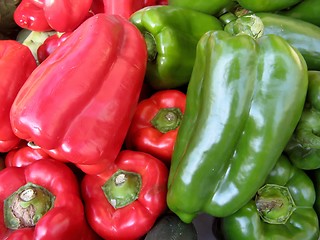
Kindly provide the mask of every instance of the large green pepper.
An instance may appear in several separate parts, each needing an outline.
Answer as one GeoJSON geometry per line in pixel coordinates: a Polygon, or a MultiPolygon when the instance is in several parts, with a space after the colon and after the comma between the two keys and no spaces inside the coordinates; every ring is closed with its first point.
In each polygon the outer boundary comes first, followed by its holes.
{"type": "Polygon", "coordinates": [[[201,211],[217,217],[226,216],[235,212],[247,202],[264,182],[269,172],[275,164],[298,123],[303,107],[307,90],[307,68],[305,62],[300,53],[293,48],[282,38],[275,35],[270,35],[255,39],[248,35],[233,36],[224,31],[209,31],[199,40],[195,64],[187,91],[186,109],[178,133],[172,159],[168,183],[167,203],[170,209],[178,215],[184,222],[190,222],[201,211]]]}
{"type": "Polygon", "coordinates": [[[209,0],[211,1],[205,0],[169,0],[168,3],[171,6],[183,7],[186,8],[202,12],[213,15],[218,15],[222,12],[227,9],[229,9],[236,5],[236,1],[232,0],[209,0]]]}
{"type": "Polygon", "coordinates": [[[231,240],[251,239],[268,240],[272,239],[283,240],[317,240],[319,235],[319,224],[318,217],[313,205],[314,205],[316,197],[315,189],[312,181],[304,171],[293,166],[286,157],[282,156],[279,160],[274,168],[270,173],[264,185],[257,192],[255,199],[250,200],[247,204],[234,214],[221,219],[220,231],[222,235],[222,239],[231,240]]]}
{"type": "Polygon", "coordinates": [[[232,13],[228,13],[220,17],[222,22],[227,23],[224,29],[228,32],[235,34],[248,29],[258,32],[264,35],[274,34],[282,37],[302,54],[307,63],[309,70],[320,70],[320,27],[308,22],[298,19],[293,18],[291,17],[273,13],[264,13],[252,13],[236,18],[232,13]]]}
{"type": "Polygon", "coordinates": [[[288,8],[302,1],[303,0],[237,0],[240,6],[244,8],[253,12],[271,12],[280,10],[288,8]]]}
{"type": "Polygon", "coordinates": [[[281,14],[306,21],[314,24],[320,27],[320,1],[318,0],[303,0],[298,4],[286,10],[280,11],[279,14],[281,14]]]}
{"type": "Polygon", "coordinates": [[[320,168],[320,71],[309,71],[308,76],[309,81],[308,88],[307,96],[305,106],[302,115],[291,139],[287,145],[285,151],[292,163],[297,167],[306,170],[310,170],[320,168]]]}
{"type": "Polygon", "coordinates": [[[148,61],[146,75],[146,81],[155,89],[163,89],[179,87],[185,85],[189,82],[195,58],[196,50],[196,46],[198,41],[204,33],[210,30],[222,30],[222,23],[215,17],[208,14],[202,13],[194,10],[171,6],[151,6],[142,9],[136,12],[131,16],[130,21],[135,24],[145,37],[148,49],[148,61]]]}

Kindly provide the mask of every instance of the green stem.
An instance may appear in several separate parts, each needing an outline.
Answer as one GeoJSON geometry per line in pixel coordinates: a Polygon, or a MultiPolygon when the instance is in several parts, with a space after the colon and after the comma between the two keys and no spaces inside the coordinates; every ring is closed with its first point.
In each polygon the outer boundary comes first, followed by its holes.
{"type": "Polygon", "coordinates": [[[50,192],[46,189],[38,185],[32,183],[28,183],[21,187],[4,201],[4,219],[6,227],[13,230],[28,227],[34,227],[44,214],[45,214],[53,207],[54,203],[55,196],[50,192]]]}
{"type": "Polygon", "coordinates": [[[256,206],[261,218],[266,222],[272,224],[285,224],[288,220],[296,208],[295,204],[289,191],[287,187],[282,186],[274,184],[266,184],[261,188],[257,191],[255,202],[256,202],[256,206]]]}
{"type": "Polygon", "coordinates": [[[102,187],[104,193],[109,202],[115,209],[127,206],[136,200],[139,196],[141,190],[142,180],[141,175],[134,172],[130,172],[122,170],[118,170],[118,171],[114,173],[111,177],[102,187]]]}
{"type": "Polygon", "coordinates": [[[179,127],[182,119],[183,115],[180,109],[178,108],[172,107],[174,108],[164,108],[160,109],[151,121],[151,124],[162,133],[165,133],[171,130],[173,130],[179,127]]]}

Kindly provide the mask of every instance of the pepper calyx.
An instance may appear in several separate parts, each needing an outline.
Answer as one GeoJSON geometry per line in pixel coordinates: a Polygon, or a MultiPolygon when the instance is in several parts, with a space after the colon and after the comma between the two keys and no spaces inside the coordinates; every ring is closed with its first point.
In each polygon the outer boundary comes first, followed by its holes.
{"type": "Polygon", "coordinates": [[[154,127],[162,133],[165,133],[171,130],[174,130],[180,126],[183,115],[180,109],[180,108],[173,107],[171,108],[161,108],[153,118],[151,121],[152,126],[154,127]]]}

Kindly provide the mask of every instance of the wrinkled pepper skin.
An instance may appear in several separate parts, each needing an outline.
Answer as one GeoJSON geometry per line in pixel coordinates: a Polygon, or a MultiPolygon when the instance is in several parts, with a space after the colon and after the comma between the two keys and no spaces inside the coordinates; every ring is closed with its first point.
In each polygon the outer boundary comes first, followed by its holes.
{"type": "Polygon", "coordinates": [[[34,31],[47,31],[54,30],[60,32],[66,32],[75,30],[89,15],[90,17],[89,11],[92,4],[92,0],[58,0],[50,1],[28,0],[22,0],[18,6],[14,14],[14,19],[17,24],[22,28],[28,29],[34,31]]]}
{"type": "Polygon", "coordinates": [[[229,8],[235,4],[235,1],[231,0],[213,0],[209,1],[203,0],[199,0],[195,1],[191,0],[169,0],[167,5],[173,6],[186,8],[198,11],[212,15],[219,15],[219,13],[225,9],[229,8]]]}
{"type": "Polygon", "coordinates": [[[233,36],[224,31],[210,31],[201,38],[198,44],[195,64],[187,92],[186,110],[178,132],[170,169],[167,199],[168,207],[174,212],[185,222],[190,222],[200,212],[205,212],[216,217],[221,217],[229,215],[235,212],[249,201],[263,183],[279,157],[292,134],[299,120],[303,107],[307,90],[307,69],[306,64],[300,53],[294,50],[284,39],[274,35],[265,36],[256,40],[250,36],[245,34],[233,36]]]}
{"type": "Polygon", "coordinates": [[[20,142],[20,138],[15,135],[12,129],[10,119],[10,110],[15,98],[17,95],[20,89],[30,75],[37,66],[36,62],[29,48],[14,40],[1,40],[0,43],[0,96],[1,100],[0,119],[0,152],[7,152],[14,148],[20,142]]]}
{"type": "Polygon", "coordinates": [[[88,221],[91,226],[103,239],[130,240],[139,239],[151,229],[157,219],[167,208],[166,201],[168,170],[165,164],[156,158],[149,154],[141,152],[128,150],[122,150],[119,154],[113,166],[102,173],[97,175],[85,175],[81,184],[82,194],[84,201],[86,214],[88,221]],[[130,197],[126,194],[130,191],[130,197]]]}
{"type": "Polygon", "coordinates": [[[320,1],[316,0],[304,0],[302,1],[296,5],[286,10],[278,12],[279,14],[288,16],[306,21],[316,25],[320,27],[320,14],[319,16],[320,8],[320,1]]]}
{"type": "Polygon", "coordinates": [[[263,24],[258,28],[253,31],[260,31],[263,35],[274,34],[279,36],[283,38],[290,44],[298,50],[303,56],[307,63],[309,70],[320,70],[320,27],[308,22],[298,19],[293,18],[291,17],[273,13],[268,13],[258,12],[256,13],[248,14],[240,17],[232,21],[232,14],[227,13],[230,18],[226,16],[227,22],[231,21],[231,22],[226,25],[224,29],[229,32],[236,32],[244,26],[251,24],[253,29],[257,22],[261,22],[263,24]]]}
{"type": "Polygon", "coordinates": [[[265,200],[265,207],[271,211],[267,214],[279,214],[276,219],[281,222],[270,223],[260,216],[259,211],[263,207],[262,202],[257,201],[258,197],[258,191],[255,199],[250,200],[247,204],[234,214],[221,219],[221,225],[222,239],[228,240],[251,239],[267,240],[268,239],[283,239],[298,240],[302,239],[309,240],[317,240],[319,235],[319,224],[318,217],[314,208],[316,196],[315,189],[312,181],[304,171],[293,166],[286,157],[282,156],[279,160],[276,165],[270,173],[265,184],[272,184],[284,187],[288,189],[294,204],[292,207],[286,200],[286,196],[280,195],[275,195],[265,200]],[[277,208],[276,202],[283,205],[277,208]],[[283,223],[281,217],[288,220],[283,223]],[[291,215],[288,213],[293,206],[291,215]],[[268,202],[271,206],[267,206],[268,202]]]}
{"type": "Polygon", "coordinates": [[[126,139],[126,148],[148,153],[154,156],[169,165],[170,165],[173,150],[177,134],[183,115],[185,109],[186,99],[185,93],[176,89],[170,89],[168,90],[156,91],[152,96],[139,102],[133,117],[126,139]]]}
{"type": "Polygon", "coordinates": [[[320,168],[320,139],[319,135],[320,129],[320,71],[308,71],[308,80],[309,80],[307,96],[305,106],[302,114],[298,124],[291,138],[286,147],[285,152],[288,156],[291,162],[297,167],[306,170],[310,170],[320,168]]]}
{"type": "Polygon", "coordinates": [[[244,8],[253,12],[272,12],[282,10],[290,7],[295,5],[302,1],[303,0],[276,0],[278,1],[270,0],[237,0],[240,6],[244,8]]]}
{"type": "Polygon", "coordinates": [[[193,10],[178,7],[162,5],[163,6],[153,6],[144,8],[134,13],[129,19],[141,32],[145,36],[148,50],[148,60],[146,76],[146,82],[152,86],[156,90],[175,88],[186,85],[189,82],[195,57],[196,49],[196,45],[198,41],[204,33],[210,30],[222,30],[222,24],[216,17],[193,10]]]}
{"type": "Polygon", "coordinates": [[[94,174],[104,171],[115,159],[121,148],[134,113],[138,101],[144,78],[146,68],[147,56],[146,46],[143,37],[136,27],[123,17],[114,15],[97,14],[87,20],[79,27],[43,62],[33,72],[21,89],[15,100],[11,109],[11,121],[15,134],[21,138],[32,142],[43,149],[53,158],[64,161],[69,161],[75,164],[84,172],[94,174]]]}
{"type": "MultiPolygon", "coordinates": [[[[86,222],[84,208],[79,189],[79,184],[73,172],[63,163],[49,159],[44,159],[41,161],[36,161],[25,167],[8,167],[0,171],[0,238],[4,240],[9,239],[17,239],[32,240],[36,239],[49,240],[63,239],[78,240],[90,240],[97,239],[96,235],[86,222]],[[23,227],[16,229],[10,229],[5,225],[4,214],[8,207],[5,203],[6,199],[21,187],[26,185],[27,183],[31,183],[46,189],[53,195],[52,203],[52,207],[43,214],[33,227],[23,227]]],[[[32,204],[36,210],[38,205],[32,204]]]]}

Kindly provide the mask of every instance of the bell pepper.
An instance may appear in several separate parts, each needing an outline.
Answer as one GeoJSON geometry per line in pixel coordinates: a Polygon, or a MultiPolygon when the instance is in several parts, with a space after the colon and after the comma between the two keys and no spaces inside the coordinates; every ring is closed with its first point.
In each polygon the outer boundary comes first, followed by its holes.
{"type": "Polygon", "coordinates": [[[257,192],[254,198],[238,211],[231,215],[221,219],[220,230],[224,239],[228,240],[249,239],[264,239],[317,240],[319,236],[319,223],[317,214],[313,206],[316,198],[315,189],[312,181],[304,171],[293,166],[286,157],[281,156],[277,163],[269,175],[265,183],[257,192]]]}
{"type": "Polygon", "coordinates": [[[121,16],[127,19],[129,19],[132,14],[137,11],[147,6],[151,6],[156,4],[156,0],[121,0],[123,1],[117,0],[103,0],[104,8],[104,13],[109,14],[116,14],[121,16]]]}
{"type": "Polygon", "coordinates": [[[310,170],[320,168],[320,138],[318,134],[320,130],[320,71],[309,71],[308,76],[309,81],[306,101],[304,109],[298,124],[291,138],[286,147],[285,152],[288,156],[292,163],[297,167],[306,170],[310,170]]]}
{"type": "Polygon", "coordinates": [[[137,104],[144,79],[147,59],[146,45],[142,36],[136,27],[123,17],[115,15],[97,14],[87,20],[80,26],[43,62],[37,68],[30,76],[18,94],[11,109],[11,121],[15,134],[21,138],[32,142],[43,149],[53,158],[74,163],[84,172],[95,174],[103,171],[114,161],[122,146],[137,104]]]}
{"type": "Polygon", "coordinates": [[[89,11],[93,0],[56,0],[52,1],[26,0],[22,0],[16,9],[14,15],[14,20],[20,27],[35,31],[47,31],[54,30],[60,32],[65,32],[72,31],[78,27],[89,15],[90,17],[89,11]]]}
{"type": "Polygon", "coordinates": [[[270,0],[237,0],[238,4],[242,7],[253,12],[273,12],[289,8],[303,1],[304,0],[276,0],[278,1],[270,0]]]}
{"type": "Polygon", "coordinates": [[[314,208],[318,216],[318,219],[320,219],[320,168],[316,169],[314,169],[309,171],[305,171],[311,179],[313,182],[315,190],[316,196],[315,202],[314,204],[314,208]]]}
{"type": "Polygon", "coordinates": [[[65,41],[72,32],[65,32],[63,33],[56,33],[46,38],[43,42],[37,49],[36,54],[37,52],[37,58],[39,63],[43,62],[57,47],[61,45],[61,43],[65,41]]]}
{"type": "Polygon", "coordinates": [[[139,102],[133,117],[126,139],[126,148],[148,153],[163,161],[167,164],[170,165],[174,145],[180,123],[182,119],[185,108],[186,96],[182,91],[175,89],[156,91],[152,96],[139,102]]]}
{"type": "Polygon", "coordinates": [[[5,162],[5,166],[8,167],[23,167],[28,165],[36,161],[44,159],[49,158],[49,155],[42,149],[38,147],[24,141],[22,141],[17,148],[13,149],[8,152],[7,153],[4,160],[5,162]]]}
{"type": "Polygon", "coordinates": [[[189,0],[169,0],[168,3],[171,6],[181,7],[190,9],[198,11],[212,15],[220,15],[218,14],[224,10],[222,9],[228,9],[236,4],[236,1],[232,0],[210,0],[212,1],[200,0],[195,1],[189,0]]]}
{"type": "Polygon", "coordinates": [[[114,164],[103,173],[96,175],[85,175],[81,183],[82,194],[84,201],[87,219],[91,227],[104,239],[110,239],[125,240],[138,239],[147,233],[152,227],[157,219],[166,209],[166,198],[168,170],[164,163],[149,154],[141,152],[128,150],[122,150],[119,154],[114,164]]]}
{"type": "Polygon", "coordinates": [[[225,31],[235,34],[246,29],[261,33],[263,35],[275,34],[283,38],[301,53],[306,61],[309,70],[320,70],[320,27],[308,22],[290,17],[274,13],[262,12],[257,12],[244,15],[237,18],[231,13],[227,13],[219,18],[223,23],[227,23],[224,28],[225,31]]]}
{"type": "Polygon", "coordinates": [[[20,89],[25,82],[29,76],[37,66],[36,62],[29,48],[14,40],[1,40],[0,43],[0,95],[1,99],[0,122],[0,152],[7,152],[16,147],[21,140],[13,132],[10,120],[10,110],[14,100],[20,89]]]}
{"type": "Polygon", "coordinates": [[[316,25],[320,27],[320,14],[319,16],[320,8],[320,1],[316,0],[304,0],[288,9],[278,12],[279,14],[288,16],[306,21],[316,25]]]}
{"type": "Polygon", "coordinates": [[[167,5],[151,6],[137,11],[130,17],[130,21],[141,31],[146,41],[148,52],[148,62],[146,74],[146,82],[152,86],[156,90],[180,87],[185,85],[189,82],[194,62],[197,42],[204,33],[210,30],[215,30],[222,29],[222,25],[216,17],[193,10],[167,5]]]}
{"type": "Polygon", "coordinates": [[[168,185],[167,203],[169,208],[174,212],[185,222],[191,222],[198,213],[203,212],[216,217],[222,217],[234,213],[249,201],[263,183],[278,159],[290,138],[298,122],[302,112],[307,91],[308,80],[306,63],[300,53],[281,37],[274,35],[269,35],[254,39],[251,35],[243,34],[234,36],[224,31],[209,31],[199,40],[195,64],[187,91],[186,108],[178,133],[171,163],[168,185]]]}
{"type": "Polygon", "coordinates": [[[74,174],[65,164],[50,159],[46,159],[41,161],[36,161],[25,167],[7,167],[0,172],[0,239],[24,239],[28,240],[39,239],[47,240],[54,239],[86,240],[97,239],[96,235],[86,222],[83,205],[79,189],[79,184],[74,174]]]}

